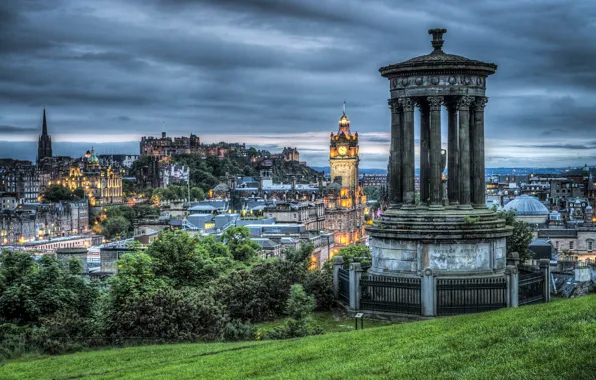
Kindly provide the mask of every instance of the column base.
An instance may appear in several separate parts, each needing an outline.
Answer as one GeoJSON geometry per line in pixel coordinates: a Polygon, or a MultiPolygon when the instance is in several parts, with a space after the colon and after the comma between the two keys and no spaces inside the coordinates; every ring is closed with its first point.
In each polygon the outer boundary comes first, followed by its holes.
{"type": "Polygon", "coordinates": [[[437,211],[444,210],[444,206],[440,204],[431,204],[428,209],[432,211],[437,211]]]}
{"type": "Polygon", "coordinates": [[[472,205],[474,209],[484,209],[489,208],[485,205],[487,204],[474,204],[472,205]]]}
{"type": "Polygon", "coordinates": [[[401,208],[403,210],[412,210],[417,208],[417,205],[415,204],[403,204],[401,208]]]}
{"type": "Polygon", "coordinates": [[[461,204],[456,207],[460,210],[472,210],[473,208],[471,204],[461,204]]]}
{"type": "Polygon", "coordinates": [[[400,203],[391,203],[388,207],[388,209],[400,209],[402,206],[402,204],[400,203]]]}

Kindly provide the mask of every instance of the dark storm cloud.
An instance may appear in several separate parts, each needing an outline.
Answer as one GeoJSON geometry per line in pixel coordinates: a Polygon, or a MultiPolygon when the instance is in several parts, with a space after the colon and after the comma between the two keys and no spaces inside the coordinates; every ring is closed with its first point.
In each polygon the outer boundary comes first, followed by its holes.
{"type": "MultiPolygon", "coordinates": [[[[426,0],[398,3],[388,0],[201,0],[102,0],[5,0],[0,2],[0,112],[4,117],[2,122],[34,137],[40,126],[41,107],[48,106],[50,132],[59,139],[83,141],[86,134],[98,140],[113,135],[139,136],[167,130],[169,135],[196,133],[202,136],[231,134],[230,140],[241,141],[233,136],[336,132],[342,101],[347,100],[352,129],[360,132],[363,152],[367,143],[371,151],[387,152],[389,125],[387,81],[378,75],[378,67],[430,52],[431,48],[427,28],[440,26],[448,28],[444,49],[448,52],[499,64],[498,73],[488,81],[489,104],[486,109],[487,157],[498,163],[505,158],[522,163],[531,161],[524,150],[530,148],[537,155],[557,150],[558,156],[541,160],[578,161],[577,151],[586,151],[596,139],[596,93],[596,72],[592,66],[596,59],[595,24],[596,3],[590,0],[562,1],[500,0],[473,2],[450,0],[426,0]]],[[[303,149],[309,160],[326,161],[325,147],[329,136],[322,133],[316,137],[303,137],[310,144],[303,149]]],[[[386,165],[386,152],[363,155],[363,165],[386,165]]],[[[279,147],[292,144],[292,140],[271,142],[270,138],[259,145],[279,147]]],[[[19,133],[0,129],[0,138],[19,133]]]]}
{"type": "Polygon", "coordinates": [[[5,125],[0,125],[0,134],[25,134],[38,131],[36,128],[23,128],[5,125]]]}

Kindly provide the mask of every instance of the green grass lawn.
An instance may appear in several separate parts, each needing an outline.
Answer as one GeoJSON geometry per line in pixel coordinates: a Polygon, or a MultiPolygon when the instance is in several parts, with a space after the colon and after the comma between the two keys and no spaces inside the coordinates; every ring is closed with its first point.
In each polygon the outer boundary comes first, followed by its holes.
{"type": "MultiPolygon", "coordinates": [[[[317,326],[323,328],[325,333],[338,332],[346,332],[355,330],[355,322],[354,318],[348,318],[344,312],[340,310],[333,310],[335,311],[323,312],[314,312],[312,318],[312,323],[317,326]]],[[[364,319],[363,323],[365,329],[370,328],[388,326],[399,322],[394,322],[378,320],[364,319]]],[[[285,322],[284,318],[276,321],[260,323],[255,325],[259,330],[267,331],[274,330],[272,328],[282,326],[285,322]]],[[[362,328],[360,322],[358,322],[358,329],[362,328]]]]}
{"type": "Polygon", "coordinates": [[[0,379],[62,379],[83,378],[110,379],[121,378],[134,379],[259,378],[367,378],[420,379],[435,378],[460,379],[596,379],[596,295],[559,302],[485,313],[430,320],[291,340],[233,343],[166,345],[104,350],[52,357],[31,357],[7,362],[0,369],[0,379]]]}

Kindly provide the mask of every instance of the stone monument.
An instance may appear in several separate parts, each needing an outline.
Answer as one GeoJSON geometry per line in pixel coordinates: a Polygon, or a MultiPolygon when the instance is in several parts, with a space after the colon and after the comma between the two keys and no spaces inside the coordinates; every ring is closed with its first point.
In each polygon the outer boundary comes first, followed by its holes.
{"type": "Polygon", "coordinates": [[[496,65],[445,53],[442,49],[444,29],[431,29],[433,51],[429,54],[381,68],[379,73],[390,82],[391,136],[389,182],[389,207],[368,229],[373,258],[368,274],[390,276],[422,276],[432,272],[433,276],[450,276],[485,277],[504,276],[506,261],[506,238],[513,230],[493,211],[486,208],[485,198],[484,111],[488,99],[485,95],[487,77],[496,72],[496,65]],[[420,197],[418,201],[415,187],[415,172],[414,113],[417,109],[420,114],[420,197]],[[447,108],[447,160],[441,150],[441,107],[447,108]],[[447,168],[447,190],[443,190],[445,164],[447,168]]]}

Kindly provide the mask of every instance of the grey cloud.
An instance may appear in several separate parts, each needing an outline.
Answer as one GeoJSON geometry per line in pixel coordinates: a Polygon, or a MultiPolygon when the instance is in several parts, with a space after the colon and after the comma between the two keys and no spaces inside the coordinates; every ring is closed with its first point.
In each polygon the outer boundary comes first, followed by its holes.
{"type": "Polygon", "coordinates": [[[29,133],[39,131],[38,129],[34,128],[24,128],[5,125],[0,125],[0,133],[5,134],[29,133]]]}

